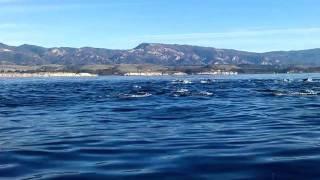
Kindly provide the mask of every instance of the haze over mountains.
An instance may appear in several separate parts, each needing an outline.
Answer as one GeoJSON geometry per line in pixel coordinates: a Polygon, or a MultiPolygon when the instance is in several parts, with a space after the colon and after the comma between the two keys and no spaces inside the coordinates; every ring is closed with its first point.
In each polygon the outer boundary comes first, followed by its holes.
{"type": "Polygon", "coordinates": [[[219,49],[207,47],[184,45],[176,45],[149,43],[144,43],[137,46],[136,48],[128,50],[113,50],[107,49],[86,47],[82,48],[71,48],[67,47],[51,48],[46,48],[32,45],[10,46],[4,44],[0,44],[0,64],[21,65],[44,65],[48,64],[71,65],[83,65],[106,64],[151,64],[169,66],[202,65],[217,65],[221,64],[236,65],[244,64],[259,65],[295,65],[316,66],[320,66],[320,49],[315,49],[296,51],[285,51],[261,53],[257,53],[233,50],[229,49],[219,49]]]}

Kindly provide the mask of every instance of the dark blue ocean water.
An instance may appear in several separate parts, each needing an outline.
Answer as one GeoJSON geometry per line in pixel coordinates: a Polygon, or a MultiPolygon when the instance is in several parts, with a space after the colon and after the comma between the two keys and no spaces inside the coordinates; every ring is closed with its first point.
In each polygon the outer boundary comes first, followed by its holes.
{"type": "Polygon", "coordinates": [[[320,81],[306,82],[300,80],[308,76],[320,79],[320,74],[303,75],[254,75],[227,77],[160,77],[156,78],[140,77],[112,77],[45,79],[0,79],[0,179],[225,179],[320,179],[320,81]]]}

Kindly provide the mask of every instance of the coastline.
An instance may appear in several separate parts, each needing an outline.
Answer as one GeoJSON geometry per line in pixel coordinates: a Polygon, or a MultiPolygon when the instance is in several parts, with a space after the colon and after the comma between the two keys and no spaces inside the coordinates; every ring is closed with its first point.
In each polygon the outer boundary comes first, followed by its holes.
{"type": "Polygon", "coordinates": [[[174,76],[178,76],[195,75],[238,75],[238,72],[228,71],[210,71],[206,72],[202,72],[190,74],[183,72],[170,72],[172,73],[164,72],[129,72],[122,75],[126,76],[170,76],[170,75],[174,76]]]}
{"type": "Polygon", "coordinates": [[[319,74],[315,72],[313,73],[240,73],[229,71],[221,71],[219,72],[206,72],[194,73],[190,74],[182,72],[173,72],[175,73],[169,72],[131,72],[120,74],[98,74],[83,72],[76,73],[74,72],[0,72],[0,78],[60,78],[74,78],[88,77],[109,76],[114,76],[135,77],[147,77],[168,76],[228,76],[249,75],[267,74],[271,75],[282,74],[282,75],[303,74],[319,74]]]}
{"type": "MultiPolygon", "coordinates": [[[[59,77],[96,77],[101,75],[97,74],[96,74],[84,72],[74,73],[76,72],[0,72],[0,78],[31,78],[38,77],[42,78],[59,77]]],[[[208,72],[202,72],[198,73],[190,74],[183,72],[155,72],[148,71],[150,72],[128,72],[121,74],[115,74],[113,75],[130,76],[177,76],[198,75],[236,75],[239,73],[235,72],[220,71],[208,72]]]]}
{"type": "Polygon", "coordinates": [[[30,73],[19,73],[15,72],[11,73],[9,72],[7,73],[0,73],[0,78],[27,78],[40,77],[44,77],[48,78],[53,77],[95,77],[99,76],[97,74],[85,73],[79,73],[61,72],[48,72],[30,73]]]}

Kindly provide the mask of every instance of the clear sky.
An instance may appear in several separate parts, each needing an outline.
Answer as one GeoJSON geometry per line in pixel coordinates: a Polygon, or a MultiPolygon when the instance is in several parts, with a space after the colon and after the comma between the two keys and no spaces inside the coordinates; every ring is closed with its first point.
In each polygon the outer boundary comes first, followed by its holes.
{"type": "Polygon", "coordinates": [[[0,42],[11,45],[34,44],[48,47],[65,46],[79,47],[88,46],[118,49],[130,49],[143,42],[152,42],[176,44],[187,44],[253,51],[290,50],[299,49],[320,48],[320,0],[0,0],[0,42]]]}

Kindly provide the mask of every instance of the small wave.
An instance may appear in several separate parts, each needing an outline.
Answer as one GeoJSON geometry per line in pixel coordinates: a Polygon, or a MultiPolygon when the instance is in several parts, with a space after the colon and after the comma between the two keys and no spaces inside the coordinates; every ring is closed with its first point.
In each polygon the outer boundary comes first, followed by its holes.
{"type": "Polygon", "coordinates": [[[205,80],[201,80],[200,83],[203,84],[209,84],[213,82],[213,80],[209,79],[205,80]]]}
{"type": "Polygon", "coordinates": [[[140,94],[134,94],[128,96],[130,97],[135,98],[148,97],[153,95],[150,93],[138,93],[140,94]]]}
{"type": "Polygon", "coordinates": [[[152,96],[152,94],[147,92],[138,92],[135,94],[124,94],[120,95],[120,97],[125,98],[140,98],[152,96]]]}
{"type": "Polygon", "coordinates": [[[272,94],[272,95],[277,96],[285,96],[289,94],[286,92],[275,92],[273,93],[272,94]]]}
{"type": "Polygon", "coordinates": [[[131,107],[118,107],[111,110],[114,112],[132,112],[141,110],[141,108],[131,107]]]}
{"type": "Polygon", "coordinates": [[[137,89],[141,89],[142,87],[138,85],[134,85],[133,88],[137,89]]]}
{"type": "Polygon", "coordinates": [[[258,90],[257,91],[257,92],[266,93],[272,93],[270,94],[275,93],[284,93],[282,92],[286,93],[287,91],[282,90],[268,89],[260,89],[258,90]]]}
{"type": "Polygon", "coordinates": [[[288,91],[280,90],[268,89],[264,89],[262,90],[257,90],[257,91],[267,95],[278,96],[285,96],[289,94],[289,93],[288,91]]]}
{"type": "Polygon", "coordinates": [[[283,79],[283,82],[289,83],[293,81],[290,79],[283,79]]]}
{"type": "Polygon", "coordinates": [[[313,95],[319,95],[320,93],[312,90],[303,90],[303,91],[290,93],[293,95],[300,95],[304,96],[313,95]]]}
{"type": "Polygon", "coordinates": [[[313,79],[309,77],[308,78],[301,80],[304,82],[313,82],[313,79]]]}
{"type": "Polygon", "coordinates": [[[192,81],[188,80],[173,80],[172,83],[175,84],[192,84],[192,81]]]}
{"type": "Polygon", "coordinates": [[[271,94],[275,96],[312,96],[319,95],[320,93],[320,92],[312,90],[303,90],[298,92],[290,91],[286,91],[274,90],[269,92],[271,93],[271,94]]]}
{"type": "Polygon", "coordinates": [[[180,89],[175,92],[180,93],[185,93],[190,91],[187,89],[180,89]]]}
{"type": "Polygon", "coordinates": [[[189,90],[187,89],[178,89],[178,90],[174,92],[173,96],[178,97],[182,96],[186,96],[190,94],[189,90]]]}
{"type": "Polygon", "coordinates": [[[202,91],[201,92],[200,90],[199,95],[206,96],[212,96],[214,94],[212,92],[202,91]]]}

